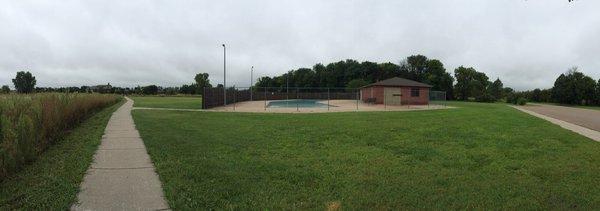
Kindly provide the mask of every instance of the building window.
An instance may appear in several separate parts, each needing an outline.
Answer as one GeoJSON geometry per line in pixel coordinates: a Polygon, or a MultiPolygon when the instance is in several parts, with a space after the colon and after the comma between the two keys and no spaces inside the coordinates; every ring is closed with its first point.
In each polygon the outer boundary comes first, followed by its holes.
{"type": "Polygon", "coordinates": [[[420,95],[420,89],[418,88],[411,88],[411,97],[419,97],[420,95]]]}

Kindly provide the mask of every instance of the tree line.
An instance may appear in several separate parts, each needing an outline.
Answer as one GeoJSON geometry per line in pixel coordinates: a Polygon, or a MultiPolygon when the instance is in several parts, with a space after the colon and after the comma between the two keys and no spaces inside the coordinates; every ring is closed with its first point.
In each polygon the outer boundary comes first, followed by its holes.
{"type": "MultiPolygon", "coordinates": [[[[324,65],[319,63],[310,68],[301,68],[289,71],[281,75],[272,77],[260,77],[253,87],[275,87],[283,90],[287,87],[321,87],[338,88],[342,87],[353,90],[368,84],[394,77],[400,77],[430,84],[433,91],[445,91],[448,100],[456,100],[486,102],[492,102],[503,100],[510,103],[523,104],[528,101],[580,105],[600,105],[600,79],[596,81],[583,73],[576,67],[570,69],[556,79],[553,87],[549,89],[537,89],[526,91],[515,91],[509,87],[505,87],[499,78],[491,82],[486,74],[478,71],[474,68],[461,66],[455,69],[453,75],[447,72],[442,62],[436,59],[430,59],[422,55],[414,55],[408,57],[397,64],[391,63],[360,62],[349,59],[324,65]]],[[[48,92],[87,92],[148,95],[162,94],[167,95],[185,94],[192,95],[202,95],[204,88],[214,87],[210,82],[208,73],[199,73],[194,76],[194,83],[183,85],[179,87],[163,87],[154,85],[130,87],[97,86],[65,87],[58,88],[44,87],[36,87],[36,78],[29,72],[22,71],[17,73],[16,77],[12,80],[17,93],[48,92]]],[[[0,93],[8,93],[12,90],[5,85],[0,88],[0,93]]],[[[216,87],[223,87],[221,83],[216,87]]]]}
{"type": "Polygon", "coordinates": [[[505,89],[499,78],[491,82],[484,72],[478,72],[475,68],[460,66],[454,70],[454,76],[448,72],[441,61],[436,59],[430,59],[423,55],[413,55],[404,59],[398,64],[389,62],[385,63],[377,63],[368,61],[360,62],[350,59],[336,62],[325,65],[319,63],[310,68],[301,68],[289,71],[281,75],[272,77],[267,76],[259,78],[254,86],[259,87],[316,87],[337,88],[344,87],[350,89],[355,89],[368,84],[394,77],[399,77],[425,83],[433,86],[431,89],[435,91],[444,91],[448,100],[456,99],[465,100],[471,100],[483,102],[493,102],[502,99],[505,94],[505,89]]]}
{"type": "MultiPolygon", "coordinates": [[[[60,87],[56,88],[52,87],[36,87],[37,79],[28,71],[18,71],[16,76],[12,81],[15,88],[14,92],[25,94],[36,92],[36,93],[51,92],[74,93],[100,93],[123,94],[155,95],[160,94],[168,95],[185,94],[191,95],[202,94],[204,87],[212,87],[209,80],[209,74],[205,73],[200,73],[195,76],[195,83],[189,84],[185,84],[180,87],[164,87],[155,85],[139,86],[131,88],[127,87],[121,87],[111,86],[110,84],[93,86],[80,86],[60,87]]],[[[0,94],[6,94],[12,91],[8,85],[2,85],[0,89],[0,94]]]]}
{"type": "Polygon", "coordinates": [[[515,94],[532,102],[540,102],[564,104],[575,105],[596,105],[600,106],[600,79],[596,80],[586,75],[576,67],[572,67],[566,72],[557,77],[552,88],[546,89],[541,89],[537,88],[533,90],[514,93],[515,94]]]}

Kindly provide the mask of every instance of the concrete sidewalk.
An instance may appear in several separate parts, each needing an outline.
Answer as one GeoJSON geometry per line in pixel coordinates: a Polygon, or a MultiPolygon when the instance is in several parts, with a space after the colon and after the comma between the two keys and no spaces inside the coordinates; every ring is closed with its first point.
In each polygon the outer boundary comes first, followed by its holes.
{"type": "Polygon", "coordinates": [[[164,199],[161,184],[143,142],[136,129],[131,114],[133,103],[132,99],[126,98],[127,102],[114,113],[108,123],[100,146],[95,155],[94,160],[81,185],[81,190],[78,196],[78,202],[72,206],[72,210],[159,210],[168,209],[168,205],[164,199]]]}
{"type": "Polygon", "coordinates": [[[574,124],[561,120],[528,110],[524,108],[522,107],[524,106],[514,106],[510,106],[521,111],[537,117],[543,119],[552,123],[560,126],[564,128],[572,131],[596,141],[600,142],[600,131],[597,131],[590,129],[574,124]]]}

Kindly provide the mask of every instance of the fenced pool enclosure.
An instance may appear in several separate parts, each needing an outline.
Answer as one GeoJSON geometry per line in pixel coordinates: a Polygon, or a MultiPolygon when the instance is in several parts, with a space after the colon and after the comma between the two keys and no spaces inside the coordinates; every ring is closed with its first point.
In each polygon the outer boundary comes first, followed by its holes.
{"type": "Polygon", "coordinates": [[[392,102],[388,100],[383,103],[375,103],[362,98],[360,89],[348,88],[314,87],[229,87],[225,89],[222,87],[204,88],[202,108],[214,110],[252,112],[316,112],[339,111],[367,111],[390,110],[425,109],[445,108],[446,104],[446,97],[445,92],[435,91],[429,91],[427,94],[429,98],[429,103],[420,105],[402,104],[402,100],[392,102]]]}

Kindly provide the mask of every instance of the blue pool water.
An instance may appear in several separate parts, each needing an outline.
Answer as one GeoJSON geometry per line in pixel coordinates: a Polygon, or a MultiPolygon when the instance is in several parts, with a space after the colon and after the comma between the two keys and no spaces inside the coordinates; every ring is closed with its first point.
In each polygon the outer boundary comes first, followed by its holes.
{"type": "Polygon", "coordinates": [[[267,107],[274,108],[294,108],[298,107],[301,108],[305,108],[322,107],[327,108],[328,106],[326,103],[318,102],[322,100],[299,99],[294,99],[290,100],[276,100],[268,102],[268,103],[267,107]]]}

